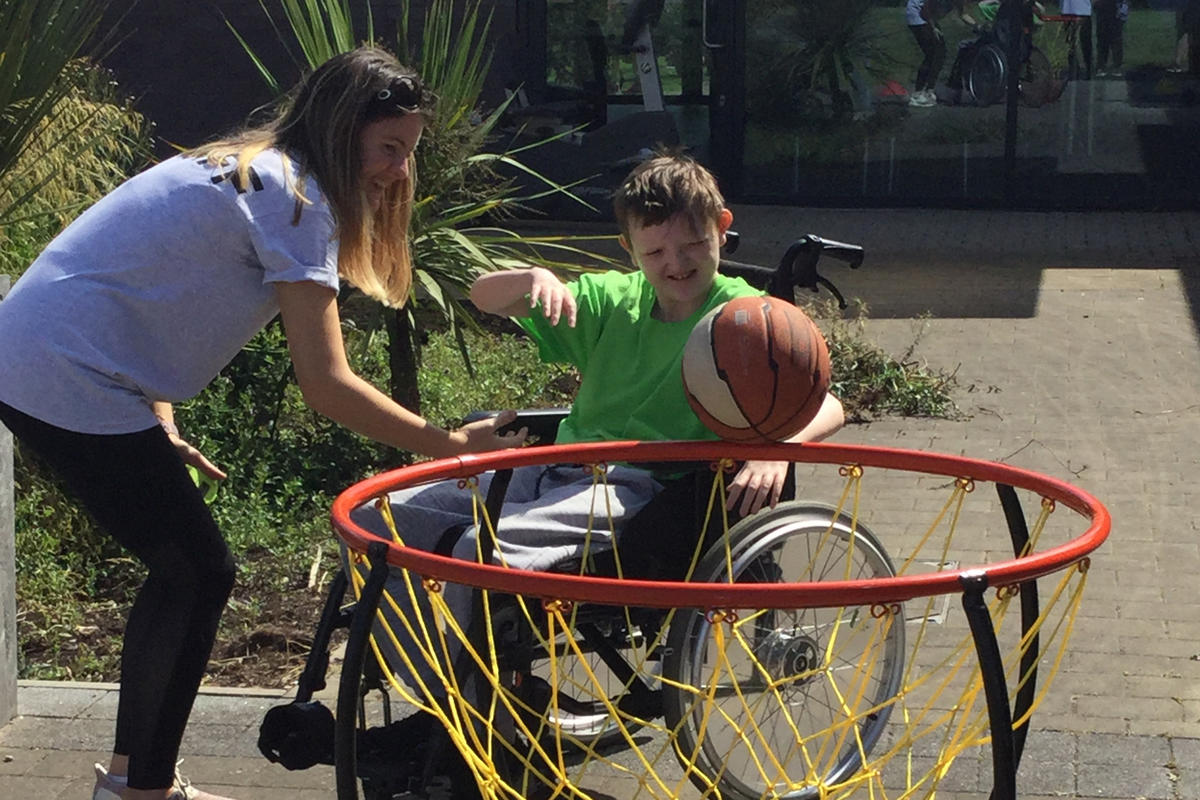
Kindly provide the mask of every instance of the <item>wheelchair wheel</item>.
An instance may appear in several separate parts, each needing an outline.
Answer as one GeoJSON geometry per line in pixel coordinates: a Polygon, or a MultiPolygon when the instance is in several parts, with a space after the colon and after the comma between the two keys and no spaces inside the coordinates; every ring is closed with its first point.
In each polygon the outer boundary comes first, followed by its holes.
{"type": "Polygon", "coordinates": [[[638,720],[661,716],[661,693],[653,688],[660,663],[651,657],[656,646],[654,621],[645,618],[649,612],[639,609],[631,612],[619,607],[584,606],[575,613],[572,637],[580,648],[578,653],[569,650],[566,636],[560,634],[553,644],[557,657],[552,669],[548,642],[539,643],[529,670],[521,678],[523,700],[532,708],[541,711],[540,718],[526,721],[538,735],[558,738],[581,749],[597,748],[623,741],[626,734],[641,728],[638,720]],[[613,707],[621,717],[613,716],[613,707]]]}
{"type": "MultiPolygon", "coordinates": [[[[698,610],[679,611],[670,627],[664,670],[664,710],[668,728],[677,731],[676,751],[682,760],[695,763],[689,773],[701,791],[711,791],[712,782],[719,783],[724,796],[750,800],[768,796],[802,800],[819,797],[822,788],[852,777],[883,732],[903,676],[904,632],[902,612],[883,620],[861,607],[747,610],[736,624],[743,647],[727,645],[722,653],[714,635],[714,616],[698,610]],[[831,730],[841,732],[828,738],[815,759],[806,750],[816,733],[831,730]],[[815,764],[821,779],[796,787],[797,776],[811,775],[815,764]],[[774,752],[775,768],[765,767],[764,748],[774,752]]],[[[702,581],[727,582],[731,563],[734,582],[797,582],[881,578],[895,575],[895,569],[879,540],[865,527],[825,505],[790,501],[741,521],[729,531],[729,553],[721,543],[708,552],[696,571],[702,581]]]]}
{"type": "Polygon", "coordinates": [[[1054,100],[1061,94],[1062,86],[1056,79],[1052,66],[1048,58],[1040,49],[1033,47],[1022,69],[1020,81],[1020,95],[1022,103],[1027,106],[1036,108],[1054,100]]]}
{"type": "Polygon", "coordinates": [[[1006,83],[1006,62],[1004,54],[996,44],[988,44],[979,48],[969,67],[967,75],[967,88],[977,106],[988,106],[1002,99],[1006,83]]]}

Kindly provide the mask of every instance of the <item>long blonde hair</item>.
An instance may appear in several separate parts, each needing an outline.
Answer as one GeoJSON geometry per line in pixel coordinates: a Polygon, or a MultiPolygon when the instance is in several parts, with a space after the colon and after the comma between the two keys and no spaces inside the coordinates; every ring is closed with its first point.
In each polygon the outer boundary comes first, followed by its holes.
{"type": "MultiPolygon", "coordinates": [[[[416,178],[415,163],[410,153],[407,177],[390,187],[376,209],[372,208],[359,178],[362,160],[361,133],[366,124],[388,116],[416,113],[431,120],[434,99],[414,71],[401,65],[389,52],[375,47],[361,47],[331,58],[299,82],[282,100],[273,120],[194,150],[215,165],[234,157],[242,184],[247,185],[250,166],[255,157],[272,147],[299,164],[301,175],[313,175],[333,213],[339,247],[338,276],[370,296],[390,306],[403,306],[411,287],[412,266],[408,238],[416,178]]],[[[300,183],[292,183],[296,198],[295,225],[311,199],[305,197],[300,183]]]]}

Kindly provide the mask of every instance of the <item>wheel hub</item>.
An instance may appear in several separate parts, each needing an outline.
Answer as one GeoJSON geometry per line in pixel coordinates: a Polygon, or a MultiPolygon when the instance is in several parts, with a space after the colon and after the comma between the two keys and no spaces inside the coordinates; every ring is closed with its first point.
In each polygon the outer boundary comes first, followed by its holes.
{"type": "Polygon", "coordinates": [[[820,663],[820,651],[817,643],[814,639],[794,628],[770,630],[761,646],[757,648],[759,660],[772,678],[776,680],[790,678],[802,685],[816,678],[816,669],[820,663]]]}

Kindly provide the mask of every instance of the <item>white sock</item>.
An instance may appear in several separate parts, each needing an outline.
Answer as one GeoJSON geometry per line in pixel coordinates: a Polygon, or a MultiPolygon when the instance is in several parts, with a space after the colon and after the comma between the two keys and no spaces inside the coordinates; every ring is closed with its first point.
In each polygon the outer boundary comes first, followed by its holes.
{"type": "Polygon", "coordinates": [[[128,785],[128,775],[122,775],[118,776],[110,772],[108,774],[108,780],[115,784],[123,787],[128,785]]]}

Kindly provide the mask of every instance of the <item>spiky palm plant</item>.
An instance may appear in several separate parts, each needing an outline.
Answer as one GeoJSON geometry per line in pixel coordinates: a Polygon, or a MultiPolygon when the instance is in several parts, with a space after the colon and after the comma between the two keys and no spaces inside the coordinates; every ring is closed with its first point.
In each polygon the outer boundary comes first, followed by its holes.
{"type": "Polygon", "coordinates": [[[95,34],[107,5],[107,0],[0,0],[0,229],[22,214],[36,194],[54,175],[44,174],[31,181],[29,171],[19,168],[32,147],[44,152],[54,147],[47,137],[61,136],[68,132],[46,121],[64,112],[69,98],[88,79],[79,69],[69,71],[68,67],[95,34]]]}

